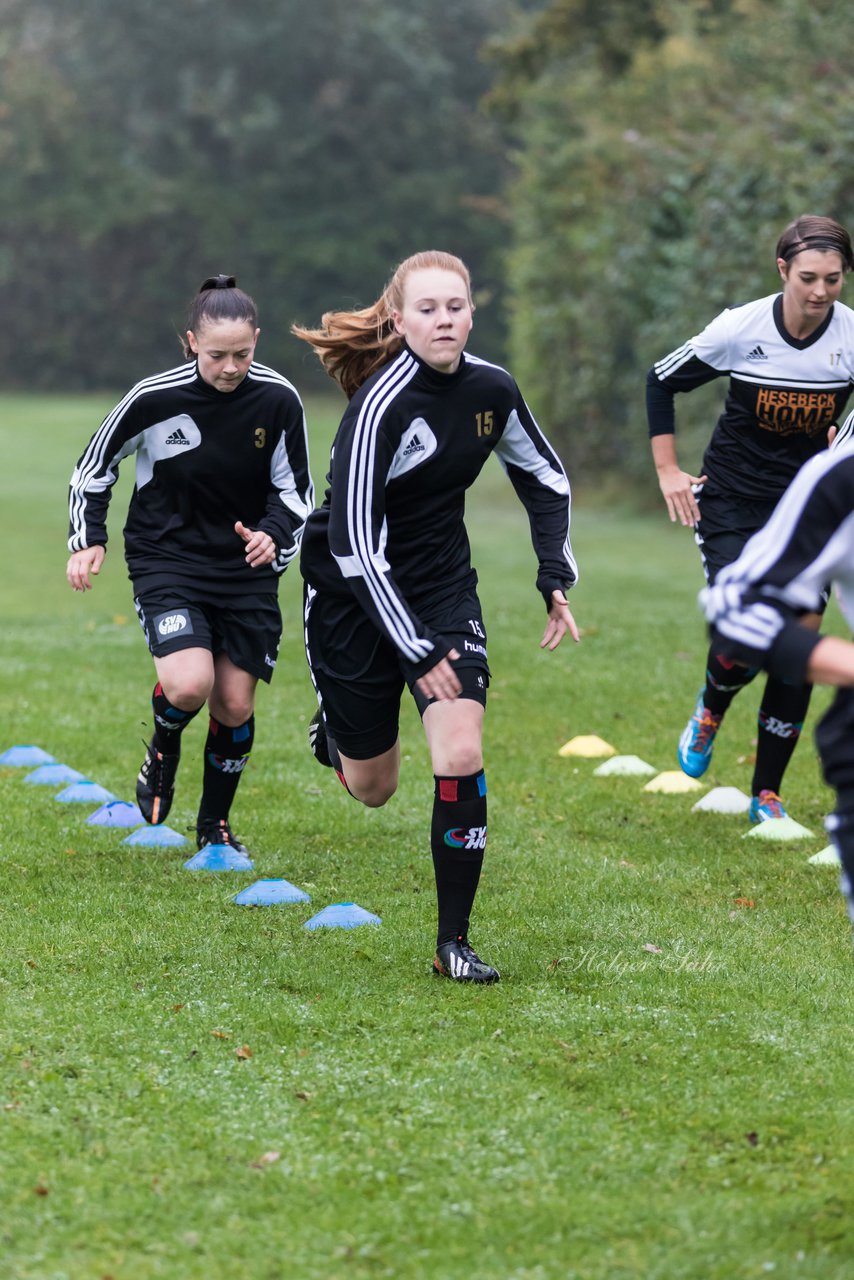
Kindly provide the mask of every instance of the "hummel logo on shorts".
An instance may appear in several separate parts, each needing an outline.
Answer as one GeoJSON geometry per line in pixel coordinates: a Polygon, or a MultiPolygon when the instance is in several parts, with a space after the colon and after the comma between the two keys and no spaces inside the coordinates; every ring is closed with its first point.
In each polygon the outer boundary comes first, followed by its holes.
{"type": "Polygon", "coordinates": [[[190,442],[181,428],[177,428],[164,442],[166,446],[189,446],[190,442]]]}

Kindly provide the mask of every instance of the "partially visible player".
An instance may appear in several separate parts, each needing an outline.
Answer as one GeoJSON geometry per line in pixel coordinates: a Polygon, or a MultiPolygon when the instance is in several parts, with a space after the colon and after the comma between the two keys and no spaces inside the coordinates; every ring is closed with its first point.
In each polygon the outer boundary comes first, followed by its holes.
{"type": "Polygon", "coordinates": [[[854,631],[854,413],[847,420],[831,450],[809,461],[796,477],[767,525],[748,542],[738,560],[719,574],[715,585],[701,593],[716,651],[732,662],[763,668],[787,681],[810,681],[839,686],[834,701],[816,728],[816,740],[827,783],[837,791],[836,810],[826,824],[843,866],[843,888],[854,925],[854,651],[854,644],[835,637],[823,637],[803,625],[802,614],[817,609],[827,582],[834,581],[840,606],[849,625],[854,631]]]}
{"type": "MultiPolygon", "coordinates": [[[[849,232],[829,217],[806,215],[791,221],[778,240],[775,259],[783,291],[721,312],[703,331],[654,365],[647,377],[647,410],[653,457],[670,519],[695,528],[708,584],[713,584],[723,568],[736,560],[749,537],[765,524],[802,463],[826,447],[828,428],[839,420],[854,385],[854,312],[838,301],[846,274],[854,264],[849,232]],[[674,439],[674,397],[719,377],[729,377],[728,395],[697,476],[684,472],[677,461],[674,439]]],[[[811,688],[771,672],[766,682],[758,717],[758,739],[750,809],[752,822],[786,815],[780,795],[784,773],[796,745],[809,704],[811,688]]],[[[707,656],[705,683],[678,744],[678,760],[685,773],[698,778],[708,769],[717,730],[735,695],[757,675],[758,668],[734,665],[712,645],[707,656]]],[[[803,624],[818,629],[823,604],[820,600],[803,624]]]]}
{"type": "Polygon", "coordinates": [[[305,520],[313,505],[304,414],[297,391],[284,377],[253,359],[259,332],[255,302],[227,275],[204,281],[191,306],[185,344],[186,363],[137,383],[105,419],[78,462],[71,479],[68,580],[75,591],[86,591],[102,568],[107,544],[106,514],[121,459],[136,453],[136,482],[124,531],[125,554],[139,618],[154,660],[157,679],[152,698],[154,731],[137,779],[137,802],[147,822],[158,825],[166,819],[173,797],[183,731],[206,702],[210,716],[196,829],[198,846],[223,843],[245,852],[229,826],[231,804],[254,741],[255,690],[259,679],[270,682],[282,631],[277,595],[279,577],[299,551],[305,520]]]}
{"type": "Polygon", "coordinates": [[[483,768],[482,731],[489,675],[486,633],[464,520],[465,495],[492,454],[498,456],[528,513],[538,565],[537,584],[549,616],[540,646],[554,650],[567,632],[579,638],[565,595],[578,576],[569,541],[570,489],[562,464],[541,433],[510,373],[465,352],[474,313],[468,269],[456,256],[428,251],[401,262],[378,302],[362,311],[325,313],[320,330],[293,330],[314,347],[328,371],[351,399],[334,441],[325,500],[308,520],[300,564],[306,583],[306,647],[320,707],[312,725],[312,745],[319,762],[334,766],[350,793],[367,806],[382,806],[396,791],[400,762],[398,722],[402,690],[408,685],[421,714],[435,775],[431,843],[438,899],[438,925],[434,972],[459,982],[496,982],[498,970],[480,959],[469,942],[469,919],[479,880],[487,835],[486,781],[483,768]]]}

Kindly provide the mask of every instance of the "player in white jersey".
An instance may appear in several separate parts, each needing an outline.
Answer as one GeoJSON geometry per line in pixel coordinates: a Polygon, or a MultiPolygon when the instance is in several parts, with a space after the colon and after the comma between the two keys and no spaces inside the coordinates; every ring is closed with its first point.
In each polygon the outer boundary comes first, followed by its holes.
{"type": "Polygon", "coordinates": [[[537,585],[549,614],[541,645],[553,651],[567,632],[579,637],[564,594],[578,577],[569,542],[570,491],[561,462],[541,433],[510,373],[465,352],[473,310],[468,270],[456,256],[427,252],[402,262],[377,304],[360,312],[326,313],[320,330],[294,329],[315,347],[327,369],[351,398],[334,442],[325,500],[308,519],[300,564],[306,583],[306,648],[321,707],[313,722],[313,749],[321,763],[334,766],[351,794],[370,807],[385,804],[397,788],[399,765],[398,715],[402,691],[408,684],[422,717],[435,777],[431,841],[438,900],[438,925],[434,972],[457,981],[482,983],[498,980],[498,970],[480,960],[468,941],[468,927],[486,845],[486,783],[483,769],[482,730],[489,675],[486,634],[464,521],[465,494],[493,452],[499,458],[528,513],[538,564],[537,585]]]}
{"type": "MultiPolygon", "coordinates": [[[[805,215],[789,224],[778,241],[775,259],[783,291],[722,312],[701,332],[653,366],[647,377],[647,410],[654,462],[670,519],[694,527],[708,583],[738,557],[748,538],[765,524],[802,463],[826,447],[829,427],[840,419],[854,384],[854,311],[838,302],[845,275],[854,265],[851,242],[846,230],[830,218],[805,215]],[[676,458],[674,397],[721,376],[729,379],[726,401],[696,476],[683,471],[676,458]]],[[[800,734],[809,703],[810,687],[770,672],[761,700],[750,815],[752,822],[786,815],[780,796],[783,776],[800,734]]],[[[759,671],[734,664],[712,646],[707,657],[705,682],[678,745],[678,760],[685,773],[699,778],[708,768],[717,731],[733,698],[759,671]]],[[[818,630],[823,605],[819,604],[804,623],[818,630]]]]}
{"type": "Polygon", "coordinates": [[[854,631],[854,413],[846,421],[831,449],[812,460],[798,473],[767,525],[748,542],[738,560],[720,573],[715,584],[701,593],[715,648],[734,662],[761,667],[791,681],[810,681],[839,686],[835,700],[816,728],[816,740],[828,784],[837,790],[836,810],[826,823],[843,865],[843,887],[854,924],[854,644],[835,637],[823,637],[802,625],[802,614],[817,609],[827,581],[833,581],[844,617],[854,631]]]}

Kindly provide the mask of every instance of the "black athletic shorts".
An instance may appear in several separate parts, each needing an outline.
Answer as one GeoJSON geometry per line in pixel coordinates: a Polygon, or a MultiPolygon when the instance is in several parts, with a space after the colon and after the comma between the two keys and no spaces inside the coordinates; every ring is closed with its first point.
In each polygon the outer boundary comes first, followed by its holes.
{"type": "Polygon", "coordinates": [[[766,524],[777,504],[777,499],[760,501],[708,492],[706,486],[694,486],[701,517],[695,526],[695,538],[700,551],[708,584],[712,585],[720,571],[737,560],[749,538],[766,524]]]}
{"type": "Polygon", "coordinates": [[[183,585],[146,591],[135,597],[135,607],[150,651],[154,657],[163,657],[187,648],[203,648],[215,654],[224,651],[235,666],[268,683],[275,667],[281,635],[281,615],[276,593],[266,593],[250,596],[224,597],[192,587],[183,585]]]}
{"type": "MultiPolygon", "coordinates": [[[[766,524],[777,505],[777,500],[760,501],[708,492],[706,486],[695,486],[694,490],[701,516],[695,526],[695,539],[700,550],[707,582],[712,585],[720,571],[737,560],[750,537],[766,524]]],[[[821,606],[815,612],[824,613],[830,596],[830,584],[822,592],[821,606]]]]}
{"type": "MultiPolygon", "coordinates": [[[[355,600],[317,592],[305,585],[305,645],[312,678],[321,699],[329,732],[344,755],[354,759],[370,759],[390,749],[398,738],[400,699],[408,682],[402,670],[398,650],[374,625],[355,600]]],[[[463,686],[461,696],[485,704],[489,678],[486,634],[479,601],[474,592],[466,592],[431,611],[428,624],[461,654],[454,667],[463,686]]],[[[430,702],[411,682],[410,688],[421,716],[430,702]]]]}

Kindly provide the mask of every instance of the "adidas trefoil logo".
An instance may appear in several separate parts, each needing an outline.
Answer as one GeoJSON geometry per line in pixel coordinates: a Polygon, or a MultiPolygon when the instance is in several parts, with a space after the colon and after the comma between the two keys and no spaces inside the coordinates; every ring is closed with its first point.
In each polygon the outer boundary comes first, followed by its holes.
{"type": "Polygon", "coordinates": [[[416,433],[403,451],[402,457],[406,458],[410,457],[419,452],[425,452],[425,446],[420,440],[416,433]]]}
{"type": "Polygon", "coordinates": [[[179,426],[165,441],[165,446],[189,446],[191,443],[179,426]]]}
{"type": "Polygon", "coordinates": [[[768,359],[760,344],[758,344],[747,354],[746,359],[749,361],[764,361],[768,359]]]}

